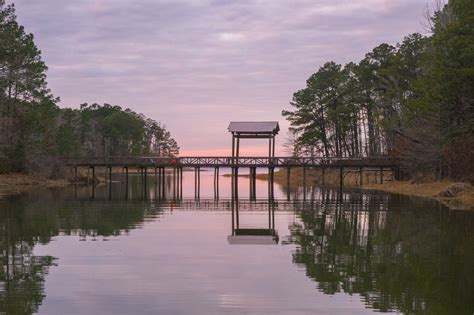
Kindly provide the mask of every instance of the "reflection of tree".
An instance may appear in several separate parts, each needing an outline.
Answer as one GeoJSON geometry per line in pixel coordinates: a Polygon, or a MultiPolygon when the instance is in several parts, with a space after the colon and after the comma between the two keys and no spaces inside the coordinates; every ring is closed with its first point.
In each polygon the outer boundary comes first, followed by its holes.
{"type": "Polygon", "coordinates": [[[54,194],[50,196],[44,195],[39,201],[32,198],[17,198],[0,202],[0,257],[2,265],[0,271],[0,314],[31,314],[36,312],[44,297],[44,282],[50,266],[55,265],[55,258],[48,256],[37,256],[33,254],[34,246],[39,243],[46,244],[56,235],[105,236],[116,236],[141,226],[146,220],[160,215],[162,207],[149,203],[89,202],[68,202],[58,201],[54,194]]]}
{"type": "Polygon", "coordinates": [[[471,314],[474,310],[474,237],[472,231],[474,227],[474,217],[473,213],[453,212],[442,209],[436,204],[402,203],[395,197],[389,199],[389,204],[380,209],[380,201],[372,197],[362,200],[346,200],[342,203],[337,200],[338,196],[333,196],[321,204],[309,205],[299,213],[300,222],[290,227],[293,241],[299,245],[294,254],[294,262],[305,266],[307,275],[318,283],[318,289],[327,294],[334,294],[340,292],[360,294],[368,306],[381,311],[397,310],[407,313],[446,314],[471,314]]]}
{"type": "Polygon", "coordinates": [[[23,224],[26,220],[22,217],[22,213],[16,211],[20,209],[7,209],[0,212],[0,252],[2,267],[0,271],[0,313],[4,314],[31,314],[38,311],[38,308],[42,301],[44,296],[43,291],[43,285],[50,266],[54,264],[54,258],[50,256],[37,256],[33,255],[33,249],[35,242],[39,239],[39,235],[34,236],[33,230],[23,234],[25,227],[23,224]]]}

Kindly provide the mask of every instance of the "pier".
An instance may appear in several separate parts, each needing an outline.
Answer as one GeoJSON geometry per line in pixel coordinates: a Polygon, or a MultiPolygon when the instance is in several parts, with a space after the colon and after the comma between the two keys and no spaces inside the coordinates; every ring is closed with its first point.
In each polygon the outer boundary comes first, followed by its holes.
{"type": "Polygon", "coordinates": [[[88,183],[90,171],[94,182],[96,168],[105,168],[110,186],[112,182],[112,168],[122,168],[128,184],[129,169],[137,169],[145,186],[147,177],[153,170],[156,182],[159,187],[159,195],[165,197],[165,175],[167,169],[172,179],[173,196],[178,200],[182,195],[182,187],[183,169],[194,169],[194,193],[196,199],[200,199],[200,178],[201,168],[214,169],[214,193],[215,199],[219,199],[219,176],[221,168],[231,168],[232,184],[232,199],[238,199],[238,188],[239,168],[249,168],[249,190],[251,199],[256,199],[256,186],[257,168],[264,168],[268,170],[268,199],[274,199],[274,174],[275,168],[286,169],[286,176],[287,186],[290,186],[291,171],[296,168],[303,168],[303,186],[305,191],[307,186],[307,170],[321,170],[321,183],[325,185],[325,171],[330,170],[339,172],[339,185],[341,190],[344,185],[344,171],[359,172],[359,185],[363,185],[363,172],[369,170],[379,174],[381,184],[383,180],[384,172],[389,171],[395,173],[395,178],[401,179],[400,160],[388,157],[301,157],[275,156],[275,138],[280,129],[277,122],[230,122],[228,130],[232,135],[232,156],[191,156],[169,157],[147,156],[109,156],[77,157],[60,157],[61,164],[67,167],[72,167],[76,177],[79,168],[88,168],[88,183]],[[240,143],[241,139],[261,139],[268,140],[268,156],[240,156],[240,143]]]}

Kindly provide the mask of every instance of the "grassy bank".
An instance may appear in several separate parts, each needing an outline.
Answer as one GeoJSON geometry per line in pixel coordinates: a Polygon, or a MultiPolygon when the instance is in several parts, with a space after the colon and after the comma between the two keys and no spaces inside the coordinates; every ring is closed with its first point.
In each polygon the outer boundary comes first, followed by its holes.
{"type": "Polygon", "coordinates": [[[70,184],[70,182],[64,179],[48,179],[44,177],[38,176],[29,175],[18,173],[10,173],[6,174],[0,174],[0,198],[11,195],[19,194],[26,191],[40,187],[64,187],[70,184]]]}

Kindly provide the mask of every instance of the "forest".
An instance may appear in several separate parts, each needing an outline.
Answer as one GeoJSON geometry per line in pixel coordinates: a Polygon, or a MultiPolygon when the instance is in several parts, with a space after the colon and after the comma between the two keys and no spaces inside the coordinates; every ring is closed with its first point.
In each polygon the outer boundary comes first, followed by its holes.
{"type": "Polygon", "coordinates": [[[56,156],[73,155],[102,156],[115,155],[145,155],[174,156],[179,153],[179,146],[164,125],[132,110],[109,104],[81,104],[79,109],[63,108],[58,107],[60,99],[54,96],[48,87],[46,73],[47,67],[41,56],[41,52],[35,44],[33,35],[26,32],[23,26],[19,25],[16,18],[14,5],[6,5],[4,0],[0,0],[0,172],[13,171],[35,172],[54,162],[56,156]]]}
{"type": "Polygon", "coordinates": [[[361,60],[343,65],[328,61],[306,80],[306,87],[294,93],[290,110],[285,110],[281,113],[291,124],[290,148],[295,156],[356,157],[390,156],[401,160],[409,175],[414,176],[422,171],[424,177],[435,179],[445,178],[474,181],[474,0],[450,0],[447,4],[438,6],[433,13],[427,12],[426,25],[429,35],[425,36],[418,33],[411,34],[395,45],[384,43],[376,47],[361,60]]]}

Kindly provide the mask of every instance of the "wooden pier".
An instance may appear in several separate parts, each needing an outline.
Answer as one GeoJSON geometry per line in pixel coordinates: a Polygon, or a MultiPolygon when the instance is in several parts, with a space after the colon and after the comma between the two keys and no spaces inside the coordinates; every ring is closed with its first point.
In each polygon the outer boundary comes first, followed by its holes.
{"type": "MultiPolygon", "coordinates": [[[[325,182],[325,170],[339,170],[339,183],[341,190],[344,183],[344,170],[355,170],[359,172],[360,185],[363,185],[363,170],[368,169],[377,169],[380,173],[380,182],[382,182],[384,171],[388,169],[396,174],[395,178],[400,178],[399,160],[388,157],[275,157],[275,138],[280,130],[278,122],[274,121],[263,121],[259,122],[230,122],[228,129],[232,136],[232,156],[210,157],[191,156],[187,157],[167,157],[145,156],[136,157],[122,156],[88,157],[61,157],[60,162],[66,166],[73,167],[75,176],[79,167],[85,167],[92,170],[92,179],[95,180],[95,168],[105,166],[111,186],[112,168],[121,167],[126,175],[126,182],[128,188],[128,174],[130,168],[138,169],[145,187],[148,170],[154,169],[156,181],[160,186],[160,195],[165,196],[165,169],[172,169],[172,183],[174,196],[182,197],[182,176],[183,168],[194,168],[195,174],[194,178],[195,198],[200,200],[200,176],[201,168],[214,168],[214,193],[215,199],[219,199],[219,168],[231,168],[232,198],[238,200],[238,176],[240,168],[249,168],[250,172],[249,181],[250,199],[256,200],[256,184],[257,168],[268,168],[268,198],[274,200],[274,174],[275,168],[285,168],[287,172],[287,186],[290,187],[291,169],[296,168],[303,168],[303,185],[305,192],[307,185],[307,169],[321,169],[323,186],[325,182]],[[268,157],[240,157],[240,139],[247,139],[268,140],[268,157]]],[[[290,199],[289,192],[286,199],[290,199]]]]}
{"type": "Polygon", "coordinates": [[[249,167],[267,168],[271,167],[276,168],[292,168],[296,167],[307,168],[320,168],[359,167],[382,167],[387,168],[394,167],[398,167],[400,163],[398,159],[386,157],[372,157],[350,158],[331,157],[327,158],[323,157],[230,157],[162,157],[143,157],[60,157],[60,161],[63,165],[73,167],[112,167],[145,168],[189,168],[198,167],[202,168],[227,167],[249,167]]]}
{"type": "MultiPolygon", "coordinates": [[[[200,174],[202,168],[214,168],[214,197],[219,200],[219,180],[220,168],[232,168],[232,197],[238,200],[238,169],[243,168],[249,168],[249,182],[250,198],[256,200],[256,184],[257,168],[268,168],[268,199],[274,199],[274,168],[286,169],[287,177],[287,186],[290,186],[291,169],[303,168],[303,186],[305,190],[308,185],[306,173],[308,169],[320,169],[322,176],[321,181],[324,185],[324,178],[326,170],[336,170],[339,174],[339,183],[341,190],[344,184],[344,171],[354,171],[360,173],[360,185],[362,185],[362,175],[365,170],[376,170],[380,176],[380,182],[382,182],[384,172],[389,171],[394,173],[396,178],[400,178],[399,160],[385,157],[340,158],[334,157],[329,158],[291,157],[158,157],[146,156],[148,157],[61,157],[60,160],[63,165],[74,169],[74,173],[77,177],[78,168],[87,168],[92,174],[92,181],[94,181],[97,168],[105,168],[110,186],[112,182],[112,168],[121,168],[125,176],[125,181],[128,188],[128,175],[130,169],[137,169],[145,186],[147,177],[153,170],[156,183],[160,188],[158,192],[164,199],[165,193],[165,169],[171,170],[170,175],[172,182],[173,196],[178,199],[182,198],[182,190],[183,168],[194,169],[194,194],[196,199],[200,199],[200,174]]],[[[288,193],[287,199],[291,198],[288,193]]]]}

